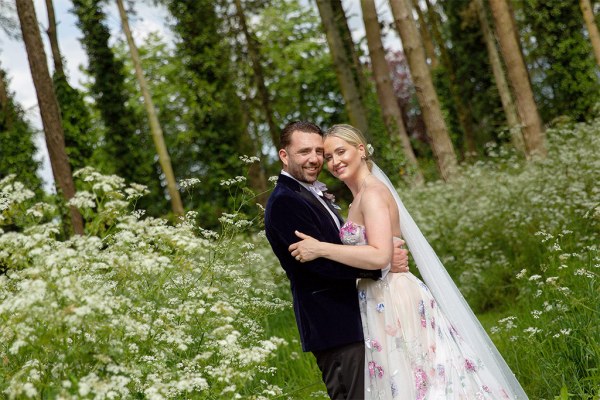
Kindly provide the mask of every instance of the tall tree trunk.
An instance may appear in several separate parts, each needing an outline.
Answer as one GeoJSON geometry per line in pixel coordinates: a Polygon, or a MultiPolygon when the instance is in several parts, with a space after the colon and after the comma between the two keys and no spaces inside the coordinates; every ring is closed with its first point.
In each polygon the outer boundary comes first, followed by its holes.
{"type": "Polygon", "coordinates": [[[13,121],[13,111],[10,102],[8,89],[5,82],[5,72],[0,65],[0,116],[4,116],[3,120],[4,124],[3,128],[6,130],[12,129],[13,121]]]}
{"type": "Polygon", "coordinates": [[[507,69],[507,74],[515,96],[515,101],[522,127],[526,152],[527,157],[536,155],[545,156],[547,152],[545,145],[545,131],[534,98],[528,74],[518,40],[518,35],[507,0],[490,0],[490,5],[493,15],[498,39],[507,69]]]}
{"type": "Polygon", "coordinates": [[[333,61],[351,124],[367,135],[369,131],[368,116],[364,101],[364,92],[363,73],[354,48],[347,22],[340,0],[317,0],[317,4],[333,61]]]}
{"type": "Polygon", "coordinates": [[[432,149],[437,161],[441,176],[446,182],[456,173],[457,165],[457,158],[442,114],[438,97],[434,87],[430,72],[425,59],[425,55],[416,25],[412,17],[412,9],[406,0],[389,0],[397,29],[399,33],[407,59],[426,127],[430,137],[432,149]]]}
{"type": "Polygon", "coordinates": [[[420,34],[423,41],[424,49],[427,56],[431,62],[431,69],[436,69],[439,63],[437,56],[435,52],[434,44],[430,33],[422,10],[418,2],[412,6],[416,10],[418,17],[418,25],[420,34]]]}
{"type": "Polygon", "coordinates": [[[374,0],[361,0],[362,12],[365,27],[370,58],[372,63],[373,76],[375,80],[378,98],[386,128],[389,135],[398,135],[400,139],[405,157],[410,167],[414,170],[416,184],[422,184],[424,179],[409,139],[403,119],[401,110],[395,97],[390,76],[390,70],[386,60],[381,35],[380,25],[378,19],[374,0]]]}
{"type": "Polygon", "coordinates": [[[132,59],[135,69],[138,82],[144,99],[144,103],[148,117],[153,140],[155,145],[159,160],[160,165],[165,177],[169,194],[171,199],[171,204],[173,212],[177,215],[182,215],[184,210],[180,195],[173,170],[170,158],[164,139],[163,131],[159,122],[149,89],[141,66],[140,58],[129,27],[127,16],[122,0],[117,0],[117,4],[119,11],[124,32],[128,42],[132,59]]]}
{"type": "Polygon", "coordinates": [[[66,150],[72,170],[76,170],[88,164],[94,152],[94,146],[92,124],[88,109],[85,103],[83,94],[69,84],[64,70],[62,58],[59,47],[56,19],[52,0],[46,0],[46,5],[48,17],[48,27],[46,31],[49,39],[54,65],[53,83],[61,114],[66,150]]]}
{"type": "MultiPolygon", "coordinates": [[[[255,191],[257,202],[265,207],[269,196],[267,181],[264,168],[265,164],[261,162],[256,162],[248,166],[248,178],[251,188],[255,191]]],[[[244,130],[240,139],[242,148],[247,149],[248,153],[258,156],[261,160],[264,158],[262,152],[263,144],[259,135],[254,135],[249,131],[250,114],[246,103],[242,103],[242,115],[244,130]]]]}
{"type": "Polygon", "coordinates": [[[515,106],[505,74],[502,63],[490,25],[484,5],[483,0],[475,0],[480,25],[484,39],[486,43],[490,63],[498,90],[510,133],[512,142],[516,149],[524,153],[525,151],[522,132],[521,131],[520,124],[515,106]]]}
{"type": "Polygon", "coordinates": [[[426,0],[427,9],[433,35],[438,44],[440,51],[440,58],[448,74],[450,85],[450,91],[456,110],[460,125],[464,134],[465,149],[467,154],[476,154],[477,150],[473,125],[473,119],[470,107],[466,104],[458,90],[459,84],[457,81],[455,69],[447,49],[443,38],[439,28],[439,15],[428,0],[426,0]]]}
{"type": "Polygon", "coordinates": [[[593,48],[597,64],[600,66],[600,35],[598,27],[595,20],[590,0],[580,0],[579,3],[586,25],[593,48]]]}
{"type": "Polygon", "coordinates": [[[48,17],[48,27],[46,32],[49,38],[51,50],[52,51],[54,66],[54,73],[60,76],[65,76],[64,69],[57,36],[57,29],[55,16],[53,4],[53,0],[46,0],[46,5],[48,17]]]}
{"type": "MultiPolygon", "coordinates": [[[[72,175],[65,148],[64,136],[58,104],[50,75],[48,70],[47,61],[39,28],[34,6],[32,0],[16,0],[17,12],[19,16],[22,34],[26,49],[37,97],[51,163],[55,180],[67,201],[74,196],[75,190],[72,175]]],[[[73,231],[77,234],[84,235],[82,216],[75,207],[70,207],[71,220],[73,231]]]]}
{"type": "Polygon", "coordinates": [[[274,121],[270,98],[265,82],[263,69],[261,59],[259,45],[254,36],[250,31],[247,24],[241,0],[235,0],[235,4],[238,18],[248,46],[248,51],[251,61],[255,81],[262,106],[269,129],[272,141],[277,150],[279,147],[279,130],[274,121]]]}

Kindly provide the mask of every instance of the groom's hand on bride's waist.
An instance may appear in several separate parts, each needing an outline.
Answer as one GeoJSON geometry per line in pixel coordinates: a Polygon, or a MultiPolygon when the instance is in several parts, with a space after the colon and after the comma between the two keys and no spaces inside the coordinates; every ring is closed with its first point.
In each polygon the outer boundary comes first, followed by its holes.
{"type": "Polygon", "coordinates": [[[408,250],[404,248],[405,241],[399,238],[394,237],[394,244],[391,263],[390,268],[390,272],[395,273],[409,272],[408,259],[408,250]]]}

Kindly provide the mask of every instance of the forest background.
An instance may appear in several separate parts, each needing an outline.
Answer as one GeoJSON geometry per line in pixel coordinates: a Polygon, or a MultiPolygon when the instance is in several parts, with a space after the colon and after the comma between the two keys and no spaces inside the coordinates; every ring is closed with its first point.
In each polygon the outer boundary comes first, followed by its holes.
{"type": "MultiPolygon", "coordinates": [[[[394,181],[412,213],[531,398],[599,398],[599,381],[598,235],[600,220],[599,158],[600,74],[599,2],[590,0],[316,1],[269,0],[112,2],[95,0],[62,1],[55,16],[53,1],[1,0],[0,23],[5,39],[24,43],[42,122],[41,131],[16,99],[23,86],[12,84],[11,72],[1,68],[14,54],[0,53],[0,355],[0,389],[10,398],[32,397],[301,398],[324,396],[319,374],[309,355],[300,353],[286,281],[264,238],[261,212],[280,167],[276,154],[279,130],[290,120],[309,119],[325,127],[348,121],[365,132],[376,150],[375,159],[394,181]],[[74,44],[57,36],[67,9],[88,62],[78,67],[60,53],[74,44]],[[43,131],[57,194],[43,190],[36,137],[43,131]],[[128,25],[138,10],[165,16],[155,31],[135,34],[128,25]],[[79,67],[78,83],[70,74],[79,67]]],[[[321,175],[344,208],[349,193],[325,172],[321,175]]]]}

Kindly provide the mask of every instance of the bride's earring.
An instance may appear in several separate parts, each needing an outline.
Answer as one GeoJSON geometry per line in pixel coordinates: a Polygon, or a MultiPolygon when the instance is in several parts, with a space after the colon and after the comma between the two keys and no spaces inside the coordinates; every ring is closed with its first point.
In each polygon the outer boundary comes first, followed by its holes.
{"type": "Polygon", "coordinates": [[[366,156],[364,154],[363,156],[362,154],[361,159],[366,160],[366,156]]]}

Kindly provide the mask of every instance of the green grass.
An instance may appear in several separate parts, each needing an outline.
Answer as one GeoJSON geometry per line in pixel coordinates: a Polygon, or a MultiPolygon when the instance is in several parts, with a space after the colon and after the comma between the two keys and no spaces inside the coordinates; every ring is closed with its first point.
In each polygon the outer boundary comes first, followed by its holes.
{"type": "MultiPolygon", "coordinates": [[[[407,207],[442,260],[531,399],[600,399],[600,258],[599,254],[600,218],[600,119],[589,124],[565,125],[548,130],[549,154],[546,159],[527,162],[506,148],[490,148],[490,160],[463,167],[460,177],[449,183],[431,183],[422,188],[398,190],[407,207]]],[[[298,391],[290,398],[305,398],[319,379],[318,371],[311,356],[293,359],[300,346],[294,342],[298,336],[291,308],[268,320],[267,331],[285,338],[292,344],[279,350],[276,361],[280,370],[274,378],[287,392],[298,391]]]]}
{"type": "MultiPolygon", "coordinates": [[[[129,208],[127,189],[121,179],[86,170],[89,177],[75,200],[86,221],[87,235],[66,240],[60,236],[59,212],[50,206],[28,204],[28,193],[10,177],[0,180],[0,394],[10,398],[144,397],[156,392],[167,398],[204,399],[238,398],[257,399],[326,399],[325,389],[313,356],[302,352],[290,302],[289,285],[263,234],[252,234],[247,230],[254,224],[239,211],[223,216],[220,235],[194,225],[199,216],[191,212],[176,227],[161,219],[146,218],[129,208]]],[[[560,126],[548,131],[549,154],[546,159],[527,162],[504,148],[490,149],[489,160],[462,168],[461,175],[450,183],[432,183],[418,189],[400,189],[403,200],[532,400],[600,399],[600,184],[600,119],[591,123],[560,126]]]]}

